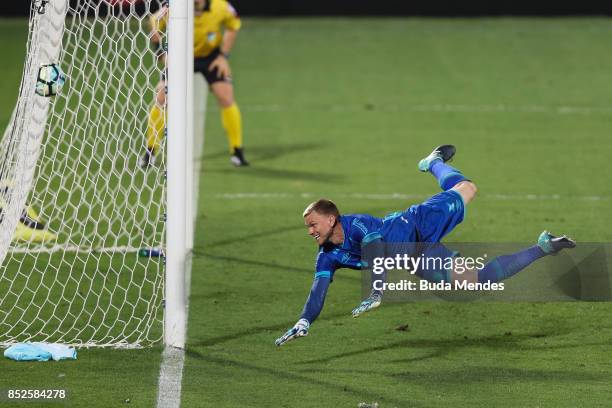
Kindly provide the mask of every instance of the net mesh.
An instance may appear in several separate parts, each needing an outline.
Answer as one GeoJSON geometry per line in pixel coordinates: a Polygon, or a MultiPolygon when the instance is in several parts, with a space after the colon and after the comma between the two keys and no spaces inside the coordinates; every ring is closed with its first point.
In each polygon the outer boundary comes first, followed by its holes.
{"type": "Polygon", "coordinates": [[[3,161],[0,165],[0,262],[0,343],[8,344],[20,341],[43,341],[92,346],[148,346],[161,340],[163,312],[163,257],[138,257],[138,248],[164,248],[165,166],[162,153],[155,168],[139,168],[138,159],[143,153],[148,113],[155,94],[155,87],[165,69],[150,46],[149,18],[161,5],[157,0],[108,2],[89,0],[34,0],[31,7],[27,53],[18,100],[11,120],[0,145],[3,161]],[[56,62],[66,74],[66,82],[56,97],[48,98],[34,94],[39,65],[56,62]],[[45,224],[45,241],[23,229],[26,211],[32,220],[45,224]]]}

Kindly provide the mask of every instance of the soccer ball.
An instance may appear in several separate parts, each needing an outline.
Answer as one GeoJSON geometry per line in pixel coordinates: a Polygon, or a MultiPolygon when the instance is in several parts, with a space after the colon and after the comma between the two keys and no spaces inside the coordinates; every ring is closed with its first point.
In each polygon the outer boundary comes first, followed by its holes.
{"type": "Polygon", "coordinates": [[[36,85],[36,94],[47,97],[55,96],[60,90],[66,79],[65,75],[57,64],[53,63],[51,64],[44,64],[39,68],[36,85]]]}

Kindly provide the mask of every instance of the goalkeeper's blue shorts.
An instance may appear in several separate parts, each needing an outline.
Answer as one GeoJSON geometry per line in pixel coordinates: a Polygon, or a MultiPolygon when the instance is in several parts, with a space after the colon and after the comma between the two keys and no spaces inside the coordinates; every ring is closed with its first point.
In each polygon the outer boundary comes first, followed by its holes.
{"type": "Polygon", "coordinates": [[[456,226],[463,221],[465,214],[465,206],[461,196],[456,190],[449,190],[437,194],[420,204],[412,206],[403,212],[399,212],[385,218],[383,227],[381,231],[385,242],[390,243],[425,242],[438,242],[456,226]]]}

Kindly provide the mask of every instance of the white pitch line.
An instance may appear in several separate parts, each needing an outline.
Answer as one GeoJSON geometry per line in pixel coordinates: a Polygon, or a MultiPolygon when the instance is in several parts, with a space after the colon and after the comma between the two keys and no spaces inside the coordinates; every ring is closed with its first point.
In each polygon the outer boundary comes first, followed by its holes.
{"type": "Polygon", "coordinates": [[[241,109],[246,111],[261,112],[282,112],[300,109],[323,110],[337,112],[361,112],[365,110],[375,110],[380,109],[386,112],[404,112],[408,111],[417,112],[482,113],[534,113],[568,115],[590,115],[595,114],[608,115],[612,114],[612,107],[608,106],[565,106],[543,105],[521,105],[493,104],[488,105],[484,104],[477,105],[459,104],[434,104],[426,105],[394,104],[373,104],[364,103],[360,104],[343,104],[331,105],[321,104],[303,105],[259,104],[241,105],[241,109]]]}
{"type": "MultiPolygon", "coordinates": [[[[531,194],[519,194],[515,195],[505,194],[482,194],[478,196],[485,199],[511,201],[513,200],[520,201],[554,201],[563,200],[596,201],[607,200],[611,197],[594,195],[582,196],[577,196],[554,194],[549,195],[531,194]]],[[[266,192],[258,193],[254,192],[248,193],[219,193],[214,195],[214,198],[226,200],[242,200],[275,199],[293,199],[300,198],[309,199],[321,196],[321,194],[316,194],[307,192],[301,193],[266,192]]],[[[357,193],[341,194],[334,194],[334,197],[354,199],[377,200],[401,200],[424,199],[432,195],[418,194],[413,194],[391,193],[384,194],[376,193],[357,193]]]]}
{"type": "MultiPolygon", "coordinates": [[[[183,371],[185,356],[185,350],[166,346],[163,353],[158,383],[158,395],[156,408],[180,408],[183,371]]],[[[206,106],[208,92],[202,78],[198,77],[194,78],[196,91],[194,97],[195,104],[194,108],[195,116],[200,118],[194,125],[194,158],[192,184],[192,213],[190,218],[194,227],[190,232],[194,234],[197,217],[198,194],[199,188],[200,160],[204,152],[204,146],[206,106]]],[[[188,317],[190,292],[193,239],[193,235],[188,239],[190,248],[185,267],[185,285],[187,304],[187,315],[188,317]]]]}
{"type": "MultiPolygon", "coordinates": [[[[87,253],[134,253],[139,251],[139,248],[128,246],[100,247],[81,247],[76,245],[64,244],[57,244],[50,246],[38,246],[26,247],[28,246],[11,247],[8,249],[8,253],[47,253],[64,252],[87,253]]],[[[155,247],[153,246],[148,246],[143,244],[143,247],[155,247]]],[[[37,245],[33,243],[32,245],[37,245]]]]}
{"type": "Polygon", "coordinates": [[[606,200],[610,197],[594,195],[580,196],[563,196],[558,194],[546,195],[529,194],[523,195],[515,195],[495,194],[483,195],[484,199],[485,198],[501,200],[540,200],[544,201],[549,200],[572,200],[591,201],[595,201],[606,200]]]}
{"type": "Polygon", "coordinates": [[[158,385],[157,408],[176,408],[180,407],[182,380],[185,355],[185,350],[172,347],[165,347],[162,357],[158,385]]]}

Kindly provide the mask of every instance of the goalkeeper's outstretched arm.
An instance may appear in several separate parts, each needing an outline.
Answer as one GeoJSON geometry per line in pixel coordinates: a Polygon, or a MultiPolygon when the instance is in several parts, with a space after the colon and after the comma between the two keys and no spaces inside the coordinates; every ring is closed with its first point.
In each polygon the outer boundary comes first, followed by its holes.
{"type": "Polygon", "coordinates": [[[300,318],[305,319],[311,324],[319,315],[323,308],[325,299],[330,283],[330,277],[319,276],[314,279],[309,295],[305,304],[300,318]]]}
{"type": "Polygon", "coordinates": [[[314,280],[308,297],[299,320],[296,324],[276,340],[275,344],[279,346],[298,337],[302,337],[308,334],[309,327],[319,315],[323,308],[325,299],[331,280],[331,276],[327,275],[320,275],[317,273],[314,280]]]}

